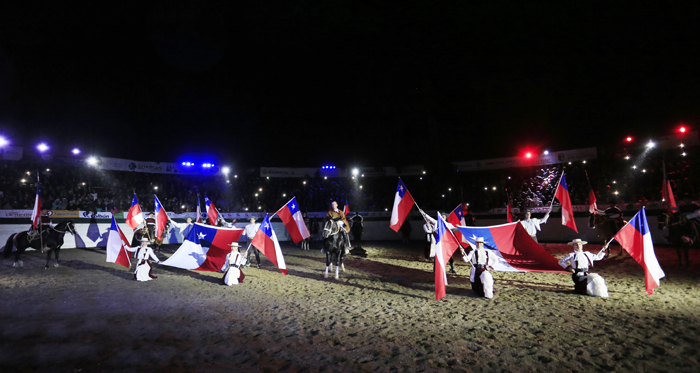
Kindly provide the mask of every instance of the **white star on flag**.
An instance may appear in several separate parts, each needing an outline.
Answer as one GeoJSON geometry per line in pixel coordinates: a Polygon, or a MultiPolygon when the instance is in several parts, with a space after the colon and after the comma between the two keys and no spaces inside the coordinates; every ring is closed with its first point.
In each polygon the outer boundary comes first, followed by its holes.
{"type": "Polygon", "coordinates": [[[295,207],[295,205],[293,204],[291,206],[293,210],[295,207]]]}
{"type": "Polygon", "coordinates": [[[198,234],[200,241],[201,239],[205,239],[206,238],[206,234],[205,234],[201,232],[199,233],[198,234]]]}

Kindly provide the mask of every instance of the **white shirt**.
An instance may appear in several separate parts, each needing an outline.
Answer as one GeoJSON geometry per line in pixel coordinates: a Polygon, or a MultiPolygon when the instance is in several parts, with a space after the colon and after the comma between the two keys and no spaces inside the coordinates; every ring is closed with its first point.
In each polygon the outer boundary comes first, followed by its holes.
{"type": "Polygon", "coordinates": [[[522,220],[520,222],[526,230],[530,236],[536,236],[537,231],[541,231],[540,224],[545,224],[549,217],[549,212],[545,214],[544,218],[540,219],[536,218],[533,218],[522,220]]]}
{"type": "Polygon", "coordinates": [[[463,259],[466,262],[471,262],[471,264],[476,265],[492,266],[495,264],[496,260],[495,254],[483,248],[479,248],[481,249],[476,249],[469,252],[463,259]]]}
{"type": "Polygon", "coordinates": [[[170,220],[171,226],[172,224],[175,228],[179,229],[181,236],[185,230],[192,225],[191,223],[189,224],[185,222],[186,223],[178,223],[173,220],[170,220]]]}
{"type": "Polygon", "coordinates": [[[246,225],[244,229],[244,232],[247,237],[249,241],[253,239],[258,230],[260,226],[260,223],[253,223],[246,225]]]}
{"type": "Polygon", "coordinates": [[[587,270],[589,266],[593,266],[593,262],[596,260],[601,260],[605,255],[605,251],[603,250],[597,254],[593,254],[587,251],[575,251],[569,254],[560,260],[559,263],[563,268],[567,268],[569,265],[573,268],[578,269],[582,269],[587,270]]]}
{"type": "Polygon", "coordinates": [[[136,259],[140,261],[142,260],[146,260],[150,258],[158,263],[160,263],[160,261],[155,254],[151,248],[147,246],[143,247],[138,247],[128,248],[127,250],[131,252],[137,251],[138,249],[137,257],[136,259]]]}

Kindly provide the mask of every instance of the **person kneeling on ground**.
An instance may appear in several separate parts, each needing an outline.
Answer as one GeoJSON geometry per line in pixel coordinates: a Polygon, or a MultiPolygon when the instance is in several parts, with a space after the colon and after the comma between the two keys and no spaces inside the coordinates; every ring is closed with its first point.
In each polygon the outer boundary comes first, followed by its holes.
{"type": "Polygon", "coordinates": [[[152,250],[148,245],[149,241],[147,237],[142,237],[141,242],[141,246],[137,248],[128,248],[127,250],[131,252],[136,252],[136,257],[137,261],[136,268],[134,272],[134,280],[139,281],[149,281],[158,277],[151,275],[152,267],[150,263],[150,259],[155,260],[159,265],[160,261],[152,250]]]}
{"type": "Polygon", "coordinates": [[[589,273],[589,267],[592,267],[595,260],[601,260],[605,255],[605,247],[596,255],[587,251],[583,252],[583,245],[588,243],[578,238],[567,244],[574,246],[574,251],[563,258],[558,262],[562,267],[571,271],[575,289],[575,293],[583,295],[598,296],[608,298],[608,291],[603,277],[594,273],[589,273]]]}
{"type": "Polygon", "coordinates": [[[484,248],[484,237],[476,237],[475,240],[476,249],[471,250],[469,253],[463,256],[464,261],[472,264],[472,269],[470,279],[473,291],[478,295],[491,299],[495,291],[493,290],[494,281],[489,269],[493,269],[493,264],[497,261],[494,255],[484,248]]]}
{"type": "Polygon", "coordinates": [[[226,261],[222,270],[222,271],[226,270],[223,279],[224,284],[230,286],[242,283],[245,276],[240,268],[244,264],[244,260],[243,256],[239,251],[239,247],[238,243],[234,242],[228,245],[231,246],[231,253],[227,255],[226,261]],[[228,269],[225,268],[228,266],[228,269]]]}

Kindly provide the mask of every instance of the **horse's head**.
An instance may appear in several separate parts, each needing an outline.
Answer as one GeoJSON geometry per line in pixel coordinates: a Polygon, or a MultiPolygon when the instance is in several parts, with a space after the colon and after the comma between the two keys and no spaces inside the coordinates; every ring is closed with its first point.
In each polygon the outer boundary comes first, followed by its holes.
{"type": "Polygon", "coordinates": [[[55,230],[56,230],[63,233],[68,232],[72,234],[72,235],[76,235],[75,226],[72,220],[67,220],[60,223],[59,223],[55,226],[55,230]]]}

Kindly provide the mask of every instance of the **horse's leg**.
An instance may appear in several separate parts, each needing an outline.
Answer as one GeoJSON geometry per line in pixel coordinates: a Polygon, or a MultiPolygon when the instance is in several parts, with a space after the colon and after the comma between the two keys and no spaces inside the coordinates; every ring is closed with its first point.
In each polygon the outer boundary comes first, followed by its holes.
{"type": "Polygon", "coordinates": [[[58,264],[59,257],[60,247],[56,247],[54,250],[55,254],[55,260],[54,267],[59,267],[59,262],[58,264]]]}
{"type": "Polygon", "coordinates": [[[49,267],[49,263],[51,256],[52,249],[51,251],[50,249],[46,251],[47,256],[46,257],[45,269],[48,269],[49,267]]]}
{"type": "Polygon", "coordinates": [[[325,271],[324,278],[328,278],[328,274],[330,266],[330,253],[326,252],[326,267],[325,271]]]}
{"type": "Polygon", "coordinates": [[[681,244],[679,243],[675,243],[674,241],[674,247],[676,251],[678,258],[679,263],[679,267],[681,267],[683,266],[682,259],[681,244]]]}
{"type": "Polygon", "coordinates": [[[455,274],[456,274],[456,272],[454,268],[454,259],[451,257],[449,261],[449,263],[451,270],[450,268],[450,273],[455,274]]]}
{"type": "Polygon", "coordinates": [[[343,248],[338,252],[337,257],[336,267],[335,274],[335,279],[338,280],[339,278],[339,271],[342,261],[342,257],[345,249],[343,248]]]}
{"type": "Polygon", "coordinates": [[[15,261],[13,265],[13,267],[17,267],[22,268],[23,266],[23,261],[20,259],[21,255],[21,251],[23,251],[23,249],[21,249],[18,247],[17,246],[17,250],[15,253],[15,261]]]}

